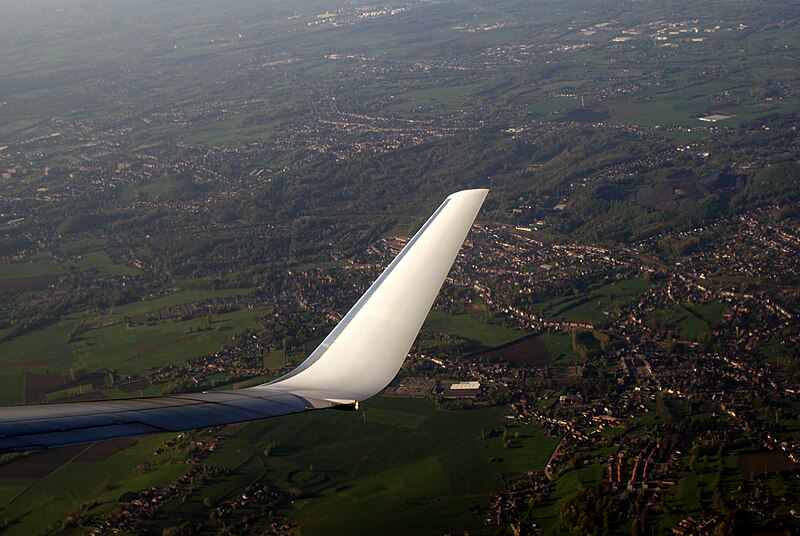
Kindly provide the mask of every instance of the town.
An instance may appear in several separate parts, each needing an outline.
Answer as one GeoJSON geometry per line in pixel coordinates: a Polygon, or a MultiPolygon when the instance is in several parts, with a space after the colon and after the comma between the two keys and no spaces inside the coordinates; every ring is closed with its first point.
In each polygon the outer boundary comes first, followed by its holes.
{"type": "MultiPolygon", "coordinates": [[[[713,2],[665,6],[658,2],[605,5],[579,0],[538,10],[523,2],[431,2],[231,7],[232,16],[207,2],[176,32],[169,20],[185,20],[187,5],[157,6],[153,20],[135,6],[66,15],[52,41],[73,54],[34,53],[9,38],[0,91],[0,403],[57,403],[255,386],[287,373],[311,353],[449,192],[483,186],[491,193],[400,373],[384,393],[355,412],[317,412],[296,424],[286,419],[0,458],[0,519],[9,533],[375,533],[392,519],[398,532],[530,534],[791,534],[800,528],[800,331],[800,164],[797,6],[785,0],[772,10],[745,0],[722,14],[713,2]],[[148,19],[147,38],[109,31],[125,13],[133,25],[148,19]]],[[[31,36],[40,34],[35,17],[16,7],[31,36]]]]}

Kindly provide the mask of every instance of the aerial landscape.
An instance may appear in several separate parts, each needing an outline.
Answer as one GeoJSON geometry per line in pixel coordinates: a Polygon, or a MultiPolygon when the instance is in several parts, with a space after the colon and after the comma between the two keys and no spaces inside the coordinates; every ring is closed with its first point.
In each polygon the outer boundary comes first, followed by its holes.
{"type": "Polygon", "coordinates": [[[385,391],[351,411],[320,411],[211,428],[0,455],[0,534],[190,534],[787,535],[800,533],[800,4],[792,0],[411,0],[373,4],[355,0],[130,0],[7,0],[0,9],[0,405],[73,402],[247,388],[286,375],[315,349],[449,193],[487,187],[490,193],[401,371],[385,391]]]}

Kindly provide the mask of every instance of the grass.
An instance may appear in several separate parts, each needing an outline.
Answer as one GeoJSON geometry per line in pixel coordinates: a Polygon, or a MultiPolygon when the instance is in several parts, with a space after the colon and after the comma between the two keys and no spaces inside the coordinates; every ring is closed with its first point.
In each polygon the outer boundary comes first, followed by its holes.
{"type": "Polygon", "coordinates": [[[541,336],[551,355],[551,362],[560,363],[566,363],[571,362],[578,363],[584,361],[580,357],[572,351],[572,343],[571,334],[567,333],[543,333],[541,336]]]}
{"type": "Polygon", "coordinates": [[[5,479],[0,481],[0,505],[5,505],[12,501],[16,497],[25,491],[34,481],[30,479],[5,479]]]}
{"type": "MultiPolygon", "coordinates": [[[[64,371],[73,360],[72,349],[68,344],[70,334],[79,321],[77,315],[71,315],[60,321],[43,327],[31,332],[0,342],[0,363],[13,361],[17,362],[32,361],[44,359],[49,359],[49,368],[64,371]]],[[[23,364],[21,368],[28,368],[23,364]]]]}
{"type": "Polygon", "coordinates": [[[116,314],[129,315],[138,315],[157,311],[162,308],[170,307],[185,304],[198,302],[213,298],[224,298],[249,294],[252,289],[240,289],[208,290],[180,290],[161,297],[147,299],[120,307],[114,308],[112,312],[116,314]]]}
{"type": "Polygon", "coordinates": [[[636,296],[649,289],[649,282],[644,278],[633,278],[586,291],[579,297],[554,300],[537,304],[536,309],[546,315],[554,318],[595,323],[601,323],[608,322],[613,311],[617,308],[631,302],[636,296]]]}
{"type": "Polygon", "coordinates": [[[30,263],[4,263],[0,265],[0,279],[14,279],[25,278],[48,275],[58,275],[64,271],[58,266],[48,264],[30,263]]]}
{"type": "MultiPolygon", "coordinates": [[[[213,145],[220,145],[245,140],[255,140],[264,141],[274,136],[276,125],[243,125],[243,117],[232,117],[203,123],[190,128],[180,136],[186,143],[213,145]]],[[[152,183],[152,190],[148,192],[147,187],[140,189],[147,196],[164,195],[165,191],[163,186],[158,183],[152,183]]]]}
{"type": "Polygon", "coordinates": [[[189,359],[213,352],[230,342],[231,335],[240,333],[248,328],[258,328],[256,318],[263,315],[263,311],[250,309],[211,316],[211,330],[203,330],[206,324],[206,317],[177,322],[167,321],[140,328],[127,328],[123,322],[90,330],[84,333],[81,340],[73,345],[76,364],[88,371],[109,368],[126,372],[147,373],[151,368],[171,364],[179,365],[189,359]]]}
{"type": "MultiPolygon", "coordinates": [[[[347,467],[349,488],[333,493],[328,492],[313,502],[293,509],[291,520],[303,524],[304,532],[313,534],[355,526],[363,533],[382,529],[399,534],[415,530],[443,532],[479,527],[479,519],[464,510],[470,502],[482,502],[468,497],[500,489],[499,465],[488,460],[503,450],[498,437],[480,443],[480,431],[498,426],[499,410],[485,410],[480,412],[454,413],[434,411],[412,431],[403,426],[375,425],[374,429],[361,431],[363,435],[378,433],[385,439],[376,444],[365,437],[356,440],[357,446],[348,452],[358,453],[354,459],[351,454],[337,462],[347,467]]],[[[367,423],[351,422],[353,427],[370,427],[370,407],[367,403],[367,423]]],[[[406,406],[404,401],[390,401],[397,412],[406,406]]],[[[505,452],[507,460],[516,454],[512,448],[505,452]]],[[[336,445],[332,445],[330,455],[343,456],[343,452],[335,453],[336,445]]],[[[330,467],[329,463],[315,463],[315,467],[330,467]]],[[[541,469],[546,461],[546,456],[537,468],[541,469]]],[[[419,406],[412,413],[418,416],[419,406]]]]}
{"type": "Polygon", "coordinates": [[[42,532],[54,521],[59,522],[85,502],[96,498],[104,504],[91,513],[105,513],[115,507],[119,496],[126,491],[137,491],[152,486],[163,486],[172,482],[187,470],[187,465],[170,463],[171,454],[153,455],[153,451],[170,436],[160,436],[155,438],[144,439],[102,461],[88,463],[71,460],[40,479],[28,481],[10,480],[0,480],[0,505],[3,509],[3,518],[11,519],[18,518],[18,522],[5,530],[5,534],[30,534],[42,532]],[[143,461],[149,461],[155,465],[154,469],[136,470],[143,461]],[[103,490],[101,486],[103,482],[110,484],[103,490]]]}
{"type": "Polygon", "coordinates": [[[20,371],[2,371],[0,374],[0,405],[15,404],[20,403],[24,401],[24,390],[25,382],[24,373],[20,371]]]}
{"type": "Polygon", "coordinates": [[[73,257],[70,262],[66,263],[66,266],[73,267],[85,272],[92,272],[100,276],[127,276],[136,274],[138,272],[133,268],[123,264],[116,263],[111,259],[107,250],[107,245],[105,241],[98,239],[85,239],[65,244],[59,247],[64,254],[73,257]]]}
{"type": "Polygon", "coordinates": [[[286,363],[286,357],[285,352],[281,349],[269,349],[267,353],[263,356],[263,367],[267,369],[274,369],[283,367],[286,363]]]}
{"type": "Polygon", "coordinates": [[[133,184],[125,188],[121,195],[124,200],[131,200],[140,197],[151,199],[165,198],[170,193],[171,183],[168,177],[160,177],[145,183],[133,184]]]}
{"type": "Polygon", "coordinates": [[[555,481],[553,490],[546,499],[531,511],[530,520],[541,526],[545,535],[558,534],[555,529],[559,524],[559,510],[572,499],[577,492],[581,483],[592,484],[597,483],[602,477],[603,465],[590,465],[581,468],[572,470],[559,476],[555,481]]]}
{"type": "Polygon", "coordinates": [[[671,503],[672,506],[683,511],[697,511],[700,507],[700,502],[698,477],[694,473],[688,472],[678,481],[671,503]]]}
{"type": "Polygon", "coordinates": [[[721,320],[726,310],[725,305],[719,301],[702,304],[682,304],[678,306],[653,310],[648,321],[657,325],[674,326],[682,339],[692,341],[697,340],[699,336],[712,330],[721,320]]]}
{"type": "Polygon", "coordinates": [[[106,244],[105,240],[94,238],[88,238],[67,243],[60,246],[60,250],[65,254],[72,255],[80,255],[85,253],[102,249],[106,244]]]}
{"type": "Polygon", "coordinates": [[[416,429],[432,415],[433,411],[433,405],[429,399],[410,399],[404,400],[402,404],[397,404],[392,398],[377,398],[369,402],[368,409],[364,409],[365,420],[368,422],[380,423],[401,426],[416,429]]]}
{"type": "Polygon", "coordinates": [[[576,320],[585,319],[600,321],[605,321],[608,317],[607,312],[617,307],[628,303],[649,288],[649,282],[643,278],[635,278],[633,279],[608,285],[591,292],[590,301],[563,311],[563,318],[576,320]]]}
{"type": "Polygon", "coordinates": [[[244,486],[261,479],[285,489],[296,488],[302,494],[279,512],[302,527],[303,534],[324,534],[348,532],[401,534],[414,533],[481,532],[484,528],[481,514],[470,514],[467,509],[471,504],[484,505],[488,494],[503,489],[502,472],[519,472],[543,468],[556,442],[536,427],[511,426],[511,448],[504,450],[499,432],[489,439],[489,432],[502,426],[503,408],[458,412],[439,411],[431,401],[424,399],[378,398],[366,402],[360,412],[317,412],[253,423],[239,428],[235,435],[204,463],[232,470],[227,477],[210,480],[187,499],[183,506],[173,504],[163,512],[165,520],[179,510],[184,519],[204,519],[208,513],[201,503],[205,496],[216,502],[236,496],[244,486]],[[280,443],[267,458],[263,454],[264,447],[274,441],[280,443]]]}
{"type": "MultiPolygon", "coordinates": [[[[152,367],[169,363],[180,364],[191,358],[216,351],[231,340],[231,336],[247,329],[258,327],[257,318],[264,313],[259,310],[246,310],[211,315],[211,330],[198,331],[206,327],[206,317],[179,322],[160,322],[153,326],[129,329],[122,320],[123,316],[155,311],[162,307],[194,302],[213,297],[225,297],[247,293],[243,288],[218,291],[180,291],[160,298],[127,305],[116,309],[116,324],[87,330],[76,342],[70,343],[70,336],[76,326],[85,320],[82,316],[75,314],[31,332],[0,342],[0,368],[0,394],[0,403],[18,403],[24,400],[24,377],[22,371],[65,373],[72,367],[78,366],[90,372],[103,368],[111,368],[123,372],[146,373],[152,367]]],[[[275,366],[283,366],[283,357],[275,355],[275,366]]]]}
{"type": "Polygon", "coordinates": [[[474,340],[487,348],[498,346],[520,338],[527,333],[520,331],[481,322],[478,318],[469,314],[457,314],[453,315],[442,311],[435,310],[430,312],[423,327],[431,330],[443,332],[468,340],[474,340]]]}
{"type": "Polygon", "coordinates": [[[501,442],[492,440],[488,442],[490,448],[498,460],[498,464],[504,473],[516,473],[521,474],[541,469],[545,466],[558,442],[558,438],[546,435],[543,429],[535,426],[521,425],[510,425],[508,429],[509,433],[509,449],[502,448],[501,442]]]}
{"type": "Polygon", "coordinates": [[[485,84],[481,82],[468,84],[426,88],[407,91],[397,95],[401,102],[384,107],[383,112],[411,112],[420,107],[436,107],[440,109],[455,109],[464,108],[472,98],[485,88],[485,84]]]}
{"type": "MultiPolygon", "coordinates": [[[[732,463],[737,463],[733,456],[721,459],[717,456],[708,456],[708,461],[702,461],[705,455],[698,460],[696,467],[696,473],[688,470],[683,473],[679,479],[673,493],[665,503],[673,512],[680,512],[683,516],[700,513],[703,506],[712,507],[714,502],[713,484],[721,463],[723,468],[723,475],[736,473],[734,469],[728,470],[732,463]]],[[[723,478],[722,483],[723,489],[739,485],[742,481],[741,477],[736,478],[723,478]]],[[[688,467],[690,456],[685,456],[680,460],[683,466],[688,467]]]]}
{"type": "Polygon", "coordinates": [[[711,303],[700,304],[689,306],[689,308],[693,313],[701,318],[712,327],[717,325],[721,320],[726,310],[725,304],[718,302],[709,302],[711,303]]]}
{"type": "Polygon", "coordinates": [[[135,269],[126,265],[113,262],[106,251],[92,251],[86,253],[78,260],[70,265],[77,267],[82,271],[89,271],[101,276],[129,276],[138,273],[135,269]]]}
{"type": "Polygon", "coordinates": [[[579,105],[580,101],[580,97],[562,96],[557,96],[555,97],[547,98],[525,106],[524,110],[528,113],[543,114],[554,114],[567,111],[579,105]]]}

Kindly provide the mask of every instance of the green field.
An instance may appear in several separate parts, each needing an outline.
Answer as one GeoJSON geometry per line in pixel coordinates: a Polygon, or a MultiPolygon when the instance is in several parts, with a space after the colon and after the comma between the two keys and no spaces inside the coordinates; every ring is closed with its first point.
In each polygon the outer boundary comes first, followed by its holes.
{"type": "Polygon", "coordinates": [[[721,301],[702,304],[682,304],[674,307],[657,309],[651,313],[648,321],[657,326],[670,326],[676,328],[681,338],[690,341],[696,341],[699,336],[712,330],[721,320],[726,310],[726,306],[721,301]]]}
{"type": "Polygon", "coordinates": [[[24,379],[24,372],[20,371],[0,371],[0,404],[13,404],[18,403],[24,400],[24,392],[25,388],[24,379]]]}
{"type": "Polygon", "coordinates": [[[113,262],[106,251],[91,251],[81,256],[79,260],[71,264],[82,271],[88,271],[95,272],[101,276],[127,276],[136,274],[135,269],[126,265],[113,262]]]}
{"type": "MultiPolygon", "coordinates": [[[[216,504],[241,492],[243,487],[260,480],[287,490],[293,488],[300,493],[293,501],[278,512],[302,528],[303,534],[358,533],[461,532],[465,530],[483,532],[483,515],[466,511],[470,505],[483,506],[489,494],[504,489],[501,473],[518,473],[542,469],[557,441],[535,427],[510,425],[511,447],[504,450],[499,432],[503,424],[501,408],[461,412],[438,411],[431,401],[419,399],[379,398],[365,403],[362,411],[352,413],[332,411],[312,413],[251,423],[234,429],[234,435],[203,464],[232,470],[228,476],[208,479],[183,500],[168,503],[150,524],[207,519],[206,497],[216,504]],[[268,457],[263,454],[264,446],[277,440],[279,444],[268,457]]],[[[96,497],[103,503],[88,512],[93,515],[104,514],[114,508],[116,498],[124,492],[167,483],[188,469],[186,465],[169,463],[180,453],[172,451],[154,457],[151,452],[169,436],[144,440],[101,461],[91,463],[71,461],[38,480],[0,479],[0,504],[5,504],[2,518],[19,519],[8,534],[26,534],[46,528],[50,520],[60,519],[86,501],[96,497]],[[151,461],[154,467],[142,471],[135,468],[143,460],[151,461]],[[114,483],[102,492],[104,481],[114,483]]]]}
{"type": "Polygon", "coordinates": [[[88,238],[65,243],[60,245],[59,248],[64,254],[73,255],[80,255],[85,253],[101,249],[107,244],[104,240],[96,238],[88,238]]]}
{"type": "Polygon", "coordinates": [[[446,87],[432,87],[408,91],[399,95],[400,102],[385,107],[383,112],[394,113],[400,112],[411,113],[420,108],[435,107],[437,109],[456,109],[466,107],[469,101],[484,88],[484,83],[476,83],[472,84],[458,85],[446,87]]]}
{"type": "Polygon", "coordinates": [[[170,180],[166,177],[153,179],[148,182],[135,184],[129,186],[125,188],[121,195],[123,199],[130,200],[142,197],[149,199],[154,199],[165,198],[170,192],[170,180]]]}
{"type": "Polygon", "coordinates": [[[222,290],[179,290],[162,296],[154,297],[148,297],[139,302],[129,304],[119,307],[114,308],[112,312],[115,314],[126,315],[135,315],[158,311],[159,309],[169,307],[190,303],[194,303],[213,298],[223,298],[249,294],[252,289],[226,289],[222,290]]]}
{"type": "MultiPolygon", "coordinates": [[[[109,315],[104,315],[103,325],[84,330],[78,338],[70,342],[74,328],[93,319],[83,314],[68,315],[61,320],[38,329],[0,342],[0,387],[4,387],[0,393],[0,403],[20,403],[24,401],[24,372],[59,374],[69,374],[71,369],[84,369],[86,373],[109,368],[124,373],[147,374],[151,368],[171,364],[179,365],[192,358],[215,352],[231,341],[231,337],[249,329],[257,329],[260,325],[257,319],[265,313],[258,309],[246,309],[220,314],[212,314],[209,323],[207,315],[183,321],[159,321],[152,325],[128,328],[124,320],[125,316],[155,312],[160,308],[196,302],[215,297],[228,297],[247,293],[247,288],[216,291],[187,290],[117,308],[109,315]]],[[[280,367],[286,363],[282,352],[273,351],[273,355],[267,358],[269,366],[280,367]]],[[[155,386],[149,392],[155,389],[159,392],[162,386],[155,386]]]]}
{"type": "Polygon", "coordinates": [[[24,278],[48,275],[56,275],[64,272],[59,266],[47,264],[33,263],[5,263],[0,265],[0,279],[11,279],[24,278]]]}
{"type": "Polygon", "coordinates": [[[143,349],[137,355],[143,359],[131,364],[135,370],[141,370],[162,358],[178,362],[218,347],[232,335],[251,327],[256,327],[255,318],[264,313],[257,310],[245,310],[211,316],[211,330],[198,333],[198,328],[206,328],[206,316],[181,322],[159,322],[155,325],[136,328],[127,328],[122,317],[157,311],[161,308],[195,302],[214,297],[228,297],[246,293],[245,288],[216,291],[187,290],[175,292],[166,296],[126,305],[112,310],[115,324],[88,330],[76,343],[68,344],[71,331],[86,317],[75,314],[26,334],[0,342],[0,366],[4,362],[21,362],[18,366],[27,367],[25,361],[49,360],[48,368],[62,372],[77,363],[90,370],[118,365],[137,357],[136,349],[143,349]],[[179,342],[182,336],[190,340],[170,347],[165,351],[144,348],[149,346],[179,342]]]}
{"type": "Polygon", "coordinates": [[[253,446],[277,440],[281,445],[273,455],[263,461],[269,481],[284,487],[296,487],[302,491],[302,499],[284,511],[291,522],[301,525],[304,534],[325,534],[346,531],[368,534],[378,530],[395,534],[423,531],[428,533],[482,529],[481,517],[465,512],[468,504],[482,504],[487,493],[502,489],[501,470],[518,472],[543,468],[557,440],[544,437],[539,429],[528,427],[511,428],[521,434],[509,449],[503,449],[499,435],[481,442],[481,435],[501,426],[502,409],[455,412],[438,411],[428,399],[375,399],[363,405],[365,413],[339,414],[332,412],[306,415],[246,426],[221,452],[210,459],[209,463],[232,463],[228,453],[238,446],[252,445],[238,456],[247,459],[254,450],[253,446]]]}
{"type": "Polygon", "coordinates": [[[47,360],[47,364],[38,366],[50,367],[64,371],[74,359],[72,349],[68,344],[70,333],[79,321],[79,315],[70,315],[63,320],[43,327],[31,332],[0,342],[0,364],[11,362],[17,363],[14,368],[31,368],[25,361],[36,361],[47,360]]]}
{"type": "Polygon", "coordinates": [[[128,372],[147,373],[151,368],[169,364],[180,364],[189,359],[213,352],[231,340],[231,335],[237,334],[249,328],[258,328],[256,318],[263,315],[263,311],[256,309],[212,315],[210,330],[205,330],[206,317],[189,320],[160,322],[152,326],[128,328],[123,321],[110,326],[93,329],[84,333],[81,340],[72,345],[74,357],[73,363],[89,371],[107,368],[128,372]]]}
{"type": "Polygon", "coordinates": [[[577,354],[572,351],[572,338],[570,333],[543,333],[541,336],[551,355],[551,362],[564,364],[569,363],[579,363],[583,361],[577,354]]]}
{"type": "Polygon", "coordinates": [[[617,308],[630,302],[638,295],[646,291],[650,284],[645,278],[634,278],[632,279],[607,285],[581,293],[581,297],[573,298],[564,298],[536,304],[535,309],[545,315],[553,318],[603,324],[609,321],[609,314],[617,308]]]}
{"type": "Polygon", "coordinates": [[[286,365],[286,355],[282,349],[274,349],[270,348],[267,353],[264,354],[263,361],[263,367],[267,369],[271,369],[280,368],[286,365]]]}
{"type": "MultiPolygon", "coordinates": [[[[243,124],[243,120],[238,118],[229,118],[202,124],[184,133],[181,138],[188,143],[198,144],[219,145],[246,140],[266,141],[273,137],[279,126],[275,124],[268,125],[260,124],[253,126],[243,124]]],[[[169,189],[165,189],[162,182],[153,182],[136,189],[149,197],[164,196],[169,189]]]]}
{"type": "Polygon", "coordinates": [[[114,262],[109,255],[107,242],[99,239],[85,239],[61,245],[59,249],[70,257],[69,261],[65,263],[65,267],[72,267],[84,272],[89,272],[101,276],[129,276],[138,273],[133,267],[114,262]]]}
{"type": "Polygon", "coordinates": [[[580,98],[569,96],[558,96],[544,99],[528,105],[524,109],[527,113],[544,114],[554,114],[564,112],[576,107],[580,104],[580,98]]]}
{"type": "Polygon", "coordinates": [[[102,461],[91,462],[79,461],[74,458],[88,450],[91,446],[70,447],[74,457],[40,478],[20,479],[0,479],[0,518],[16,521],[3,533],[26,535],[40,532],[54,524],[58,527],[69,512],[77,510],[82,504],[94,499],[101,503],[88,512],[92,515],[104,515],[117,507],[117,500],[123,492],[141,490],[151,486],[164,486],[171,483],[188,469],[187,465],[170,463],[176,456],[175,452],[154,456],[153,451],[165,441],[167,436],[141,440],[132,446],[116,453],[102,461]],[[138,467],[145,459],[154,466],[148,469],[138,467]]]}
{"type": "Polygon", "coordinates": [[[423,327],[431,330],[443,332],[465,339],[476,341],[486,348],[498,346],[520,338],[528,333],[482,322],[472,314],[457,314],[453,315],[442,311],[435,310],[430,312],[423,327]]]}
{"type": "Polygon", "coordinates": [[[595,484],[600,481],[602,477],[603,467],[599,465],[590,465],[582,468],[569,471],[559,476],[555,482],[554,489],[545,499],[531,514],[530,520],[543,527],[545,535],[556,535],[562,533],[559,529],[559,514],[561,507],[569,501],[577,492],[580,484],[595,484]]]}

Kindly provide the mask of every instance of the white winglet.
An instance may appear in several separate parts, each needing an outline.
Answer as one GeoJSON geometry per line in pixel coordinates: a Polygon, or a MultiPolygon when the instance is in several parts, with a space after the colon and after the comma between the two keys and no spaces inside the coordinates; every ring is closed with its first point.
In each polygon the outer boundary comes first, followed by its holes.
{"type": "Polygon", "coordinates": [[[299,367],[287,375],[260,387],[288,391],[310,400],[323,400],[342,403],[366,400],[383,390],[398,372],[426,317],[488,192],[485,188],[458,192],[448,197],[323,342],[299,367]]]}
{"type": "Polygon", "coordinates": [[[317,349],[294,371],[272,382],[247,389],[115,400],[0,407],[0,452],[21,451],[234,423],[353,403],[372,397],[386,387],[398,372],[489,190],[479,189],[459,192],[449,196],[317,349]]]}

